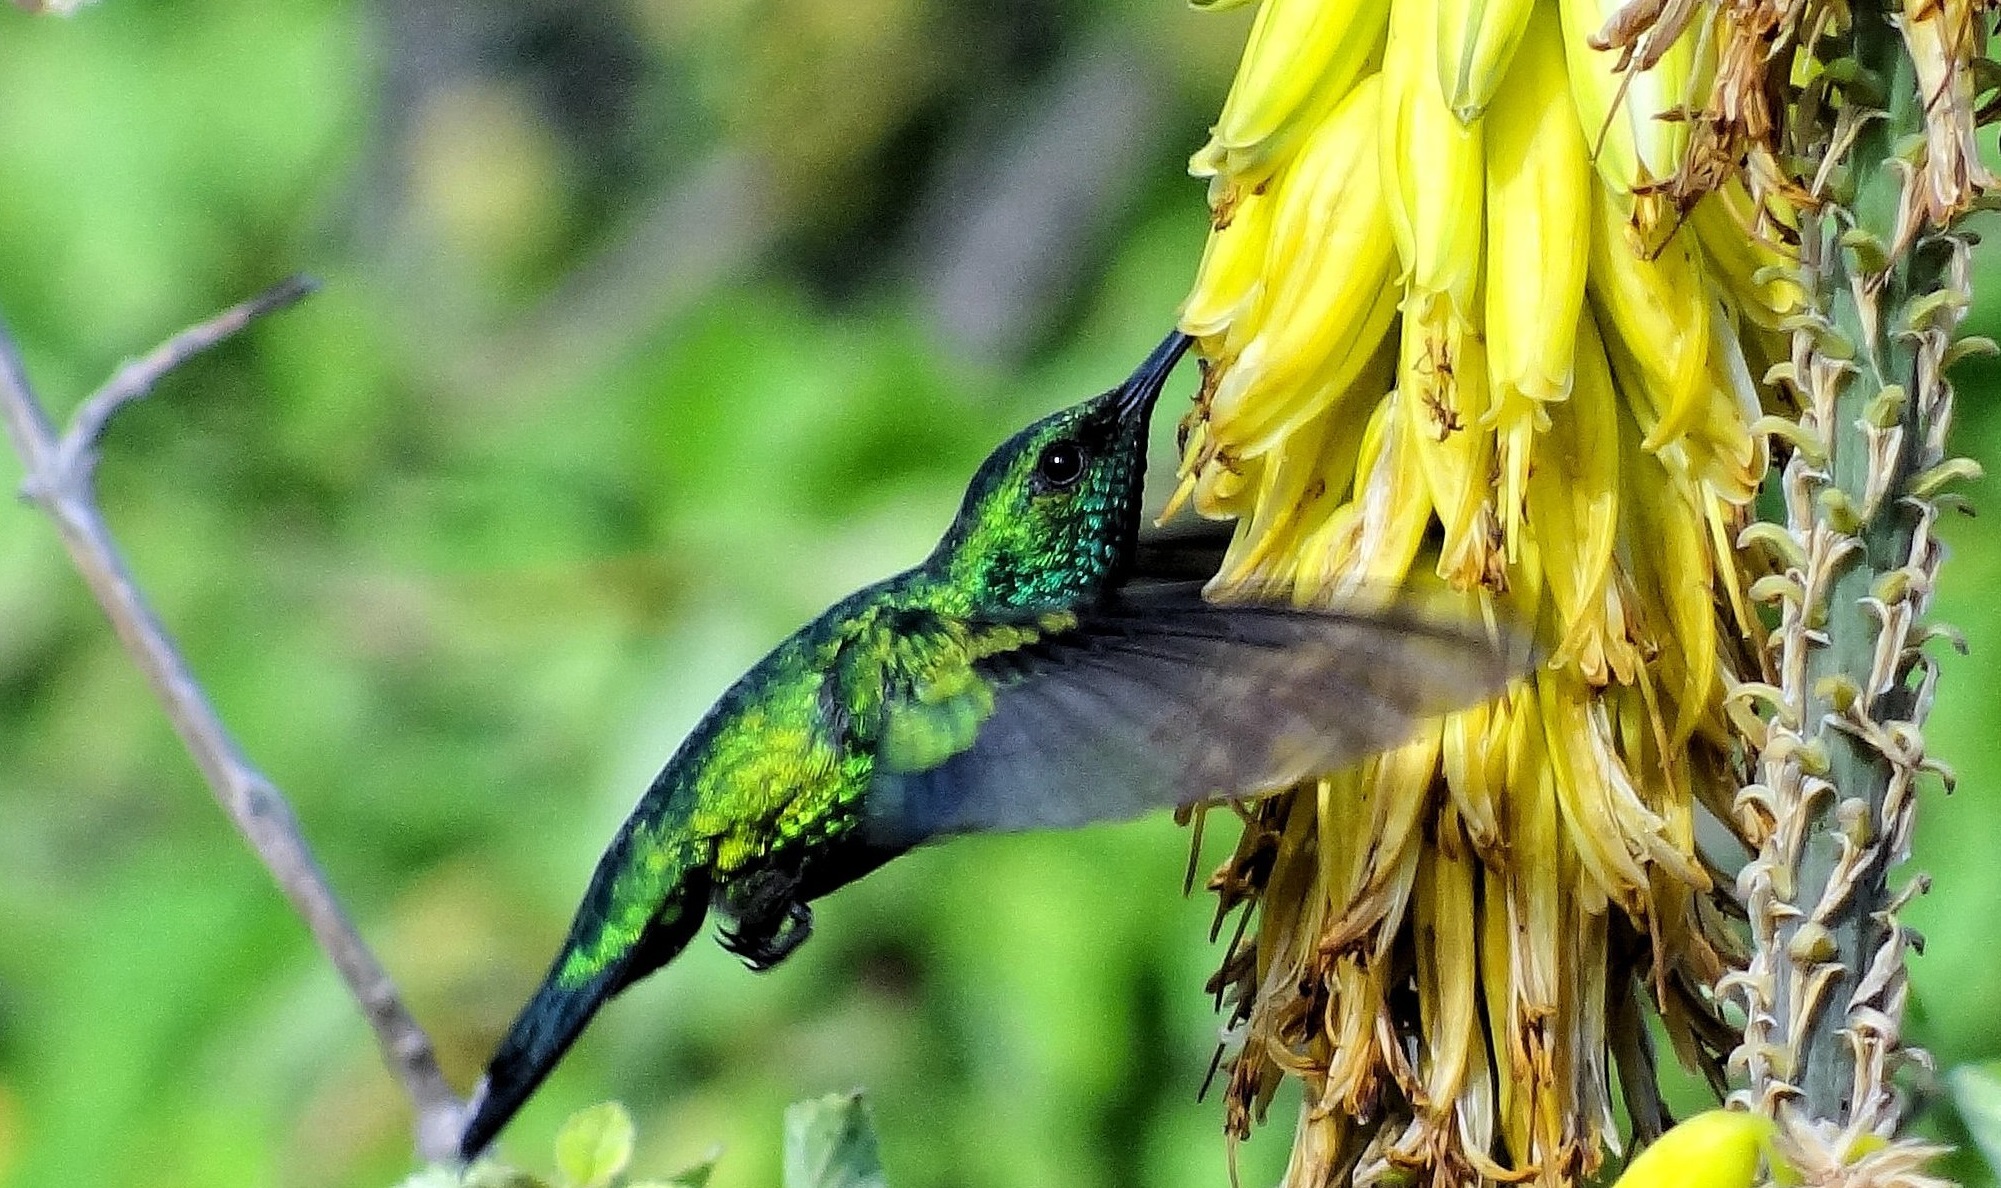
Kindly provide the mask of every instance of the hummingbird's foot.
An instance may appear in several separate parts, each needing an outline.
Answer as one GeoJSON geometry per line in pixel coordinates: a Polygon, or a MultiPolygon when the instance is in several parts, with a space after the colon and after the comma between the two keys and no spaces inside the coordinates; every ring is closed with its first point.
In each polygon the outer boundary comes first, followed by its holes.
{"type": "Polygon", "coordinates": [[[754,972],[763,972],[781,962],[809,938],[812,932],[813,914],[806,904],[793,901],[787,905],[782,916],[775,920],[754,921],[750,920],[739,921],[735,927],[726,927],[719,931],[718,941],[725,950],[737,956],[754,972]]]}

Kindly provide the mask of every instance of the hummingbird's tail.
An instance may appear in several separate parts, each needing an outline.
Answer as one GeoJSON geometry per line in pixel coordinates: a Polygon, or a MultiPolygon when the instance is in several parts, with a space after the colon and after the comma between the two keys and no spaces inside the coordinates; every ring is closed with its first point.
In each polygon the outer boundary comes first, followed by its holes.
{"type": "Polygon", "coordinates": [[[468,1163],[480,1155],[550,1073],[601,1007],[624,988],[664,964],[685,948],[704,922],[707,880],[691,879],[652,918],[634,945],[596,971],[582,978],[567,975],[572,956],[602,921],[582,918],[540,987],[514,1021],[489,1064],[469,1106],[469,1116],[460,1137],[459,1154],[468,1163]]]}

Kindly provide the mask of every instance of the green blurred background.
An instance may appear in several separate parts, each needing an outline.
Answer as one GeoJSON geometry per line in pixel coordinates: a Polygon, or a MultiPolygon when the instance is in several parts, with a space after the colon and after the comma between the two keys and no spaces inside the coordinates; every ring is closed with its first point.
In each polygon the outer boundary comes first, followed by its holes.
{"type": "MultiPolygon", "coordinates": [[[[119,420],[105,451],[103,502],[141,577],[249,752],[290,795],[327,868],[463,1088],[543,968],[600,846],[695,716],[769,644],[838,596],[925,553],[974,465],[1012,426],[1116,381],[1169,324],[1206,229],[1200,188],[1182,172],[1226,86],[1248,14],[1196,14],[1174,0],[431,0],[363,5],[325,0],[109,0],[69,21],[0,10],[0,308],[59,413],[135,350],[291,271],[315,273],[326,290],[185,371],[119,420]]],[[[549,1135],[571,1109],[615,1095],[639,1117],[641,1169],[667,1174],[722,1143],[721,1188],[774,1184],[784,1103],[860,1083],[870,1089],[897,1188],[1225,1184],[1218,1109],[1193,1100],[1217,1034],[1207,997],[1209,903],[1178,895],[1187,835],[1158,820],[1071,835],[973,840],[915,855],[824,904],[817,939],[775,974],[755,978],[709,943],[611,1008],[507,1138],[517,1161],[546,1168],[549,1135]]],[[[409,1165],[406,1110],[341,988],[215,807],[36,513],[0,503],[0,1185],[387,1185],[409,1165]]],[[[2001,1053],[2001,969],[1989,931],[2001,915],[2001,711],[1993,696],[2001,549],[1960,519],[1942,607],[1976,649],[1950,664],[1932,741],[1965,777],[1956,798],[1931,797],[1920,842],[1938,889],[1912,915],[1928,935],[1915,1032],[1947,1064],[2001,1053]]],[[[1272,1182],[1289,1145],[1291,1097],[1241,1156],[1246,1184],[1272,1182]]],[[[1962,449],[1994,457],[1989,375],[1966,376],[1962,449]]]]}

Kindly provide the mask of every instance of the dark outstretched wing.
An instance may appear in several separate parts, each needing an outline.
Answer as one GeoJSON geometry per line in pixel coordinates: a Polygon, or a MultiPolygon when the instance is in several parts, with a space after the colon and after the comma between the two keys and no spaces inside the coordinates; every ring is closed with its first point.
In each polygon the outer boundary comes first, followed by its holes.
{"type": "Polygon", "coordinates": [[[1526,667],[1526,647],[1491,641],[1483,631],[1398,608],[1372,614],[1313,611],[1278,606],[1206,603],[1191,586],[1137,590],[1123,603],[1017,647],[980,657],[943,698],[918,689],[885,705],[893,738],[899,717],[924,724],[916,736],[937,741],[936,721],[950,722],[953,744],[883,752],[866,803],[871,840],[898,848],[946,834],[1065,827],[1132,817],[1156,808],[1277,790],[1312,774],[1334,771],[1402,741],[1420,720],[1486,699],[1526,667]]]}
{"type": "Polygon", "coordinates": [[[1216,521],[1191,518],[1143,531],[1135,543],[1131,576],[1138,580],[1174,582],[1205,581],[1217,574],[1237,528],[1235,521],[1216,521]]]}

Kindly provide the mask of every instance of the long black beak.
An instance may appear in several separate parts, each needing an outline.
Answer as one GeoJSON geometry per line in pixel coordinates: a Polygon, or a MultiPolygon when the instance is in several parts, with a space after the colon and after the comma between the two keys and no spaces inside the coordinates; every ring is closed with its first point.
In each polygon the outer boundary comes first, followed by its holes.
{"type": "Polygon", "coordinates": [[[1152,352],[1131,377],[1117,389],[1116,409],[1121,417],[1144,419],[1149,416],[1173,369],[1194,339],[1177,331],[1168,335],[1152,352]]]}

